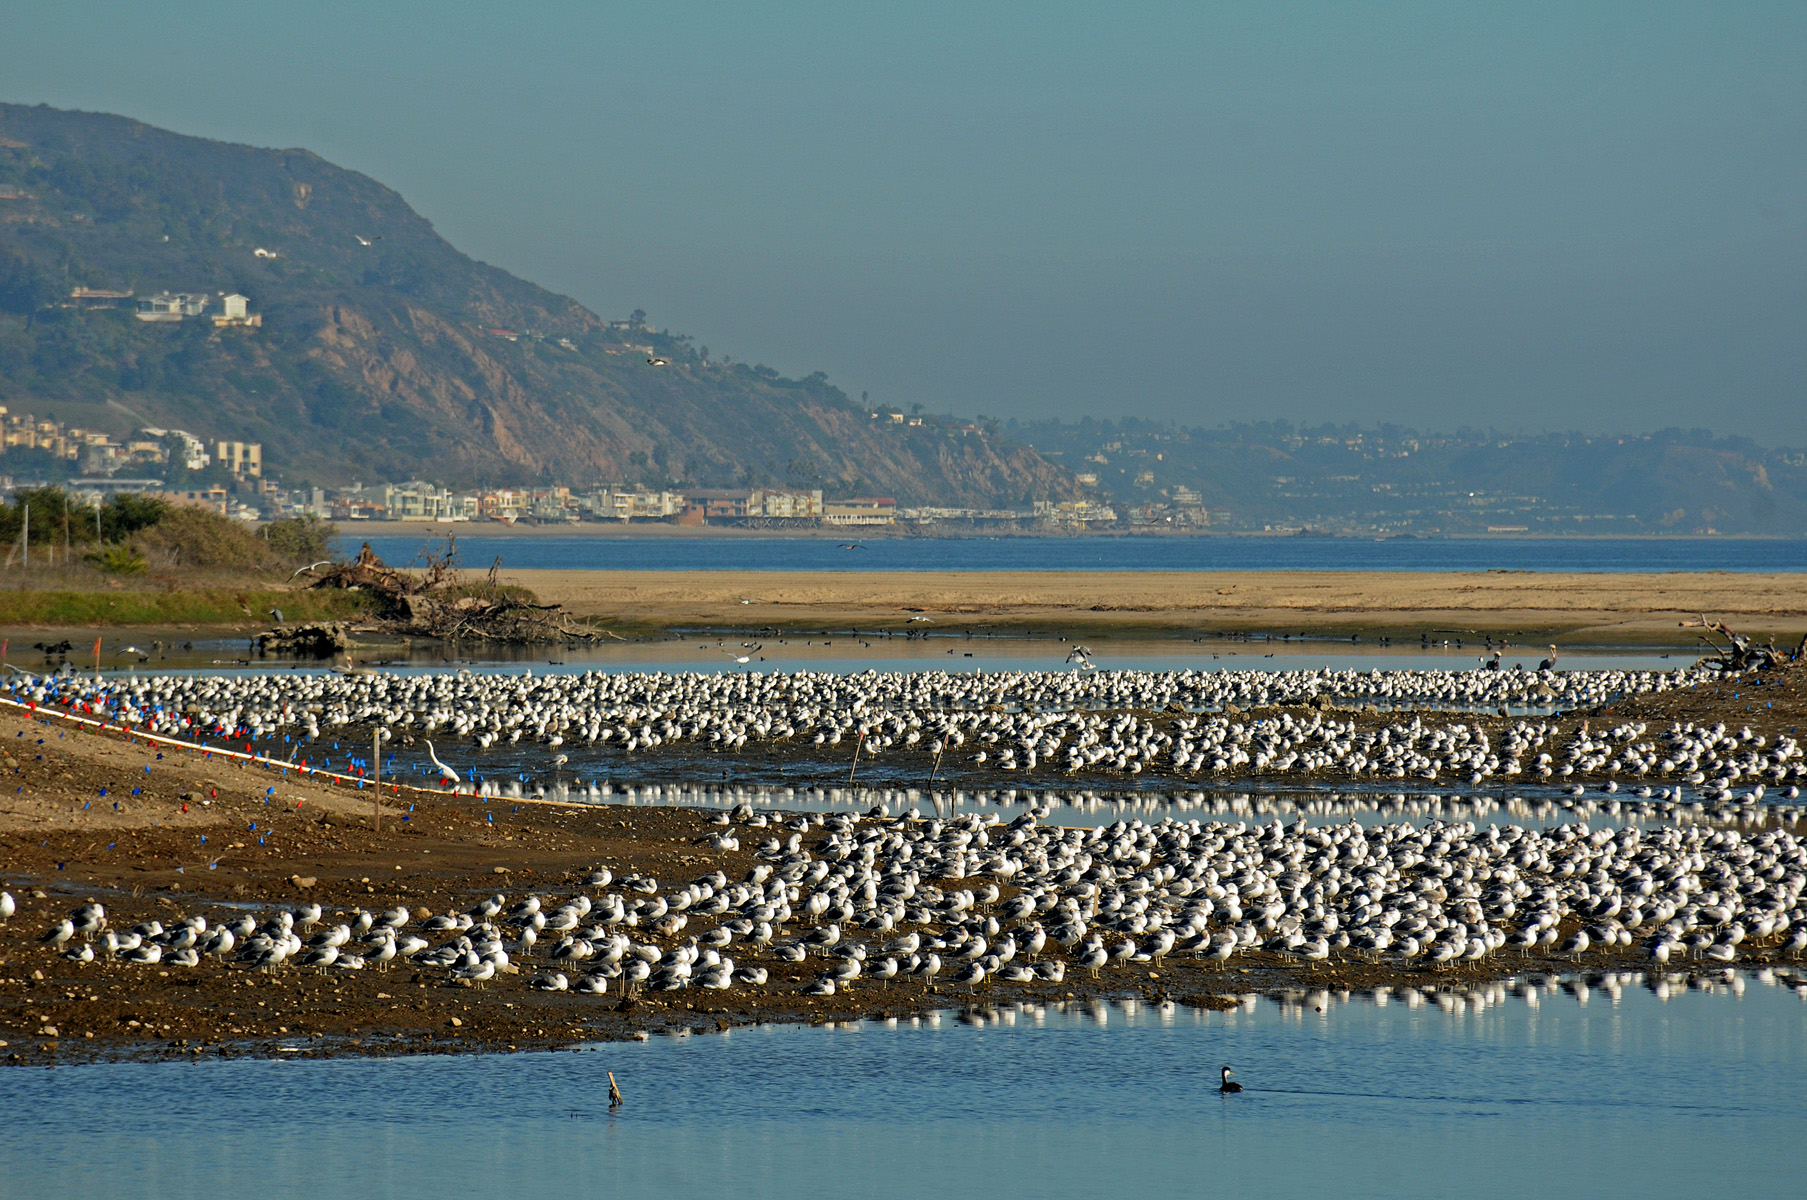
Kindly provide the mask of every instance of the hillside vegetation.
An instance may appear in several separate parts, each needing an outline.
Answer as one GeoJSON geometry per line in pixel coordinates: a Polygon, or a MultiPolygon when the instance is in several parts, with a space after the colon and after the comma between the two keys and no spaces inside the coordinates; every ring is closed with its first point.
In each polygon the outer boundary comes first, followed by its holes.
{"type": "Polygon", "coordinates": [[[268,150],[186,137],[115,116],[0,104],[0,402],[18,411],[107,413],[124,428],[146,422],[264,444],[266,460],[288,479],[330,483],[420,476],[451,485],[613,481],[719,486],[785,484],[822,487],[831,494],[886,493],[905,501],[984,506],[1078,495],[1070,474],[1022,446],[940,422],[911,428],[878,421],[819,374],[793,381],[763,367],[707,361],[688,337],[605,321],[575,302],[460,254],[393,190],[303,150],[268,150]],[[246,295],[263,328],[216,330],[208,320],[142,324],[129,311],[62,308],[74,287],[246,295]]]}

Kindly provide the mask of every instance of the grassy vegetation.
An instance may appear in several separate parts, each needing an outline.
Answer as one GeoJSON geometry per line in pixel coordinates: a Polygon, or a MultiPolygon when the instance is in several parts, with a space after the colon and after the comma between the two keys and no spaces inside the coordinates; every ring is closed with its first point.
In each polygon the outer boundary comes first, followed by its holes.
{"type": "Polygon", "coordinates": [[[0,590],[0,625],[43,627],[187,626],[198,625],[242,627],[269,624],[269,610],[280,609],[288,622],[349,619],[363,614],[367,598],[362,593],[341,591],[291,591],[268,588],[238,589],[213,587],[163,591],[0,590]]]}
{"type": "Polygon", "coordinates": [[[157,498],[118,494],[97,511],[71,504],[61,489],[46,487],[18,491],[10,504],[0,505],[0,623],[41,627],[150,626],[243,626],[268,623],[271,609],[281,609],[287,621],[331,620],[362,615],[369,606],[364,593],[294,591],[288,586],[296,567],[328,557],[333,527],[310,517],[279,521],[255,530],[208,509],[170,504],[157,498]],[[30,529],[30,559],[25,556],[24,531],[30,529]]]}

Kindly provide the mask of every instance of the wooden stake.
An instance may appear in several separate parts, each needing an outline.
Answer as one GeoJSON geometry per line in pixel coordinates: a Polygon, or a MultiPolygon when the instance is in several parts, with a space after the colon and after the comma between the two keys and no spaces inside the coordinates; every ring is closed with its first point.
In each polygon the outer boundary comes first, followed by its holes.
{"type": "Polygon", "coordinates": [[[623,1102],[623,1098],[611,1070],[607,1072],[609,1081],[609,1105],[611,1109],[620,1107],[623,1102]]]}
{"type": "Polygon", "coordinates": [[[380,833],[381,798],[380,794],[381,746],[381,730],[373,730],[373,767],[372,771],[373,789],[373,816],[374,830],[380,833]]]}
{"type": "Polygon", "coordinates": [[[856,749],[849,775],[848,786],[852,786],[860,752],[863,746],[864,733],[861,732],[856,743],[856,749]]]}

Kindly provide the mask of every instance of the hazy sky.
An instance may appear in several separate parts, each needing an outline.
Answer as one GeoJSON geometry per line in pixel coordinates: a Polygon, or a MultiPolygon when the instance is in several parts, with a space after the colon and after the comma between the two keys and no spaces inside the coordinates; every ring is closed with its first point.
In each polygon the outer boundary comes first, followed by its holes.
{"type": "Polygon", "coordinates": [[[301,146],[393,185],[462,249],[618,316],[637,306],[713,349],[798,374],[820,368],[856,396],[1008,417],[1132,414],[1204,424],[1260,418],[1596,430],[1706,425],[1799,444],[1807,424],[1807,5],[1653,4],[1458,5],[656,4],[17,4],[0,1],[0,99],[123,113],[182,132],[270,146],[301,146]]]}

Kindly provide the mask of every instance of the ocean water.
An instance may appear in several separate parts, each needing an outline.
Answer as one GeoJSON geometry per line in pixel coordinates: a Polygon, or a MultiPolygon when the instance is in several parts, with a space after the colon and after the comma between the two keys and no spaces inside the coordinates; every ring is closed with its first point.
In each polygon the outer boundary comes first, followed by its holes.
{"type": "Polygon", "coordinates": [[[1517,1197],[1529,1194],[1799,1195],[1807,1111],[1798,1087],[1807,1063],[1807,1005],[1789,977],[1769,973],[1659,982],[1621,975],[1424,992],[1251,994],[1229,1013],[1129,1004],[1007,1009],[912,1023],[861,1022],[846,1028],[765,1027],[556,1053],[334,1061],[213,1061],[0,1070],[0,1197],[393,1196],[583,1195],[784,1197],[1238,1196],[1517,1197]],[[1216,1090],[1221,1065],[1231,1065],[1248,1090],[1227,1097],[1216,1090]],[[627,1104],[608,1111],[608,1071],[620,1082],[627,1104]]]}
{"type": "MultiPolygon", "coordinates": [[[[1235,570],[1419,571],[1656,572],[1679,571],[1807,572],[1807,539],[1763,540],[1704,538],[1594,539],[1507,538],[1383,539],[1282,537],[882,537],[869,540],[735,535],[706,537],[521,535],[496,526],[424,525],[420,535],[374,537],[370,545],[390,565],[408,565],[432,549],[442,552],[447,531],[457,538],[464,567],[485,568],[499,555],[507,567],[519,569],[927,571],[1034,570],[1065,571],[1226,571],[1235,570]]],[[[344,526],[340,549],[354,553],[362,540],[355,526],[344,526]]]]}

